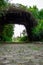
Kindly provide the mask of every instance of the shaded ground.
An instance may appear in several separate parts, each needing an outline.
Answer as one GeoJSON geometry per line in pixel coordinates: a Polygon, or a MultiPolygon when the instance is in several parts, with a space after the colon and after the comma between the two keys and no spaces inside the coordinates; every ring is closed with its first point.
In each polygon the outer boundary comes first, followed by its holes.
{"type": "Polygon", "coordinates": [[[3,44],[1,45],[0,43],[0,65],[43,65],[43,44],[3,44]]]}

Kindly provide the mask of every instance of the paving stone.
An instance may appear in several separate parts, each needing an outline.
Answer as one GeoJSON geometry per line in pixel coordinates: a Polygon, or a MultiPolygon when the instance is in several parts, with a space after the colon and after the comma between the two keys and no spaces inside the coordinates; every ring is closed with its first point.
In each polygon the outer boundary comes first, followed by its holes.
{"type": "MultiPolygon", "coordinates": [[[[25,45],[21,44],[13,44],[9,45],[11,44],[8,44],[0,46],[0,65],[43,65],[43,49],[39,50],[34,50],[31,48],[35,46],[36,47],[34,44],[29,44],[25,45]]],[[[41,48],[43,46],[42,44],[41,48]]]]}

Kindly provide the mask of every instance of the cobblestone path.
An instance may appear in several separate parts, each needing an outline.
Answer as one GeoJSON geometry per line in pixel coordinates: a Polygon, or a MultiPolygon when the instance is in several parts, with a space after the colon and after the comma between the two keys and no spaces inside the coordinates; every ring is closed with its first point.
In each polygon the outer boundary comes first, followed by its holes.
{"type": "Polygon", "coordinates": [[[3,44],[1,45],[0,43],[0,65],[43,65],[43,44],[3,44]]]}

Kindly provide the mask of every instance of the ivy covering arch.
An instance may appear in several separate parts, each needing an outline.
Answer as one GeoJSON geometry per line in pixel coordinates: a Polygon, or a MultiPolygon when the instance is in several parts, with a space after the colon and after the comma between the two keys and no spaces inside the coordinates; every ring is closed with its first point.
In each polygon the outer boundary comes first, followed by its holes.
{"type": "Polygon", "coordinates": [[[2,15],[0,19],[0,36],[1,38],[1,34],[3,29],[3,25],[6,24],[20,24],[25,26],[26,28],[27,34],[30,41],[34,40],[33,39],[32,30],[37,24],[37,22],[35,18],[33,17],[31,12],[28,12],[21,9],[18,9],[14,7],[9,7],[8,9],[1,11],[1,15],[2,15]]]}

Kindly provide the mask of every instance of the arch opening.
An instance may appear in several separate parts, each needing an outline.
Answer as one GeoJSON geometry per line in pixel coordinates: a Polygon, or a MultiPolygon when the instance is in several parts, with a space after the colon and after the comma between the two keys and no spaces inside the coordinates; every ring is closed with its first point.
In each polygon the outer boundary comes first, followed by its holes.
{"type": "Polygon", "coordinates": [[[14,24],[14,32],[13,37],[19,37],[23,36],[23,32],[24,30],[24,35],[27,35],[26,29],[24,25],[14,24]]]}
{"type": "Polygon", "coordinates": [[[14,33],[12,37],[12,41],[15,42],[24,42],[24,40],[26,41],[26,39],[23,39],[25,40],[20,39],[28,36],[27,35],[26,29],[24,25],[14,24],[14,33]]]}

